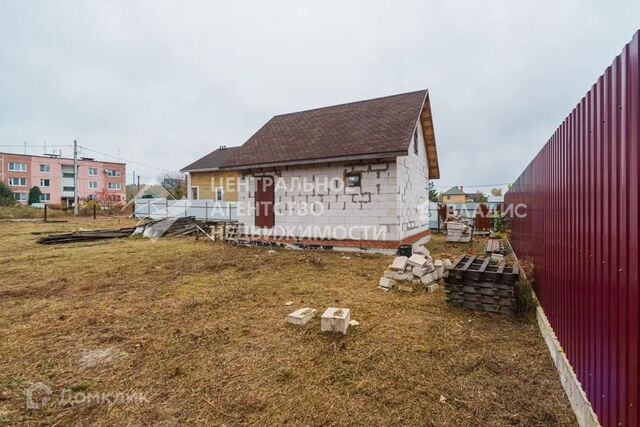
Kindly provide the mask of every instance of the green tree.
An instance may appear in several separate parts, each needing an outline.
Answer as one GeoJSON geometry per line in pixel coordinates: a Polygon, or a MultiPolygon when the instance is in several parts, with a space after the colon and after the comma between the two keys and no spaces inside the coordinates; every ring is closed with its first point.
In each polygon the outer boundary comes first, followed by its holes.
{"type": "Polygon", "coordinates": [[[433,182],[434,181],[429,181],[429,188],[428,186],[429,194],[429,200],[432,202],[437,202],[438,200],[439,195],[437,191],[433,182]]]}
{"type": "Polygon", "coordinates": [[[11,206],[15,204],[16,202],[15,198],[12,191],[10,189],[4,182],[0,181],[0,206],[11,206]]]}
{"type": "Polygon", "coordinates": [[[34,186],[29,190],[28,199],[28,205],[31,205],[35,203],[40,203],[41,201],[41,197],[42,193],[39,188],[40,187],[34,186]]]}

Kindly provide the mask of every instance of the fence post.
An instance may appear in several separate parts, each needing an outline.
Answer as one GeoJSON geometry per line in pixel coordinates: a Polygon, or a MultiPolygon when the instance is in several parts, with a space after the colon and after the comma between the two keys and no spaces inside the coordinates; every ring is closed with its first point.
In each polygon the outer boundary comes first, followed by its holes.
{"type": "Polygon", "coordinates": [[[188,204],[187,202],[189,201],[185,200],[184,202],[185,206],[185,217],[189,216],[188,215],[188,204]]]}
{"type": "Polygon", "coordinates": [[[230,222],[232,219],[231,211],[231,207],[230,202],[227,202],[228,218],[230,222]]]}
{"type": "Polygon", "coordinates": [[[44,207],[44,222],[47,222],[47,204],[45,204],[44,207]]]}
{"type": "Polygon", "coordinates": [[[148,217],[151,218],[150,200],[151,199],[147,199],[148,209],[147,208],[148,212],[148,217]]]}
{"type": "Polygon", "coordinates": [[[93,218],[95,221],[96,217],[96,206],[94,203],[93,208],[93,218]]]}
{"type": "Polygon", "coordinates": [[[205,221],[208,221],[208,201],[205,201],[205,221]]]}

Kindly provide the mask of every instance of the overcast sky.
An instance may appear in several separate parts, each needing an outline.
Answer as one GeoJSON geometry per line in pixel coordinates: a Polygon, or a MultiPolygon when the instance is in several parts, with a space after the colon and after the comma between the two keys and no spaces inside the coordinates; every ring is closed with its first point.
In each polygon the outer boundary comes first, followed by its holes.
{"type": "MultiPolygon", "coordinates": [[[[429,88],[441,171],[439,186],[492,184],[512,182],[640,26],[640,1],[555,0],[551,1],[296,1],[217,2],[211,1],[1,1],[0,9],[0,151],[23,151],[19,144],[69,145],[73,142],[128,161],[128,182],[134,169],[146,179],[160,175],[163,169],[177,170],[219,146],[241,146],[271,115],[429,88]]],[[[44,147],[28,147],[30,154],[41,154],[44,147]]],[[[86,151],[84,155],[108,160],[107,156],[86,151]]],[[[63,156],[72,155],[70,148],[63,147],[63,156]]]]}

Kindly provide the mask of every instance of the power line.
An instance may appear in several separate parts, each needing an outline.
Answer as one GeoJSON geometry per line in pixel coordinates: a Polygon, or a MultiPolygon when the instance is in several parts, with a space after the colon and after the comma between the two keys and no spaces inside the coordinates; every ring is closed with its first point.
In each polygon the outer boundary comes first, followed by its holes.
{"type": "Polygon", "coordinates": [[[154,166],[149,165],[131,160],[123,158],[119,156],[114,156],[110,154],[99,151],[85,146],[79,146],[80,148],[115,159],[124,161],[128,164],[134,164],[140,166],[157,170],[164,172],[172,172],[172,171],[154,166]]]}

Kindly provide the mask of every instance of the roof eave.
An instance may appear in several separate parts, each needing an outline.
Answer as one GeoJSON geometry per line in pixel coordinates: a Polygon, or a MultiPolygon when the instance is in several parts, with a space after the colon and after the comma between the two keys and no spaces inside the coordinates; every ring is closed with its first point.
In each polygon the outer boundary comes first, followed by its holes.
{"type": "Polygon", "coordinates": [[[428,179],[439,179],[440,175],[438,158],[431,110],[428,90],[427,89],[421,110],[420,117],[425,144],[429,173],[428,179]]]}

